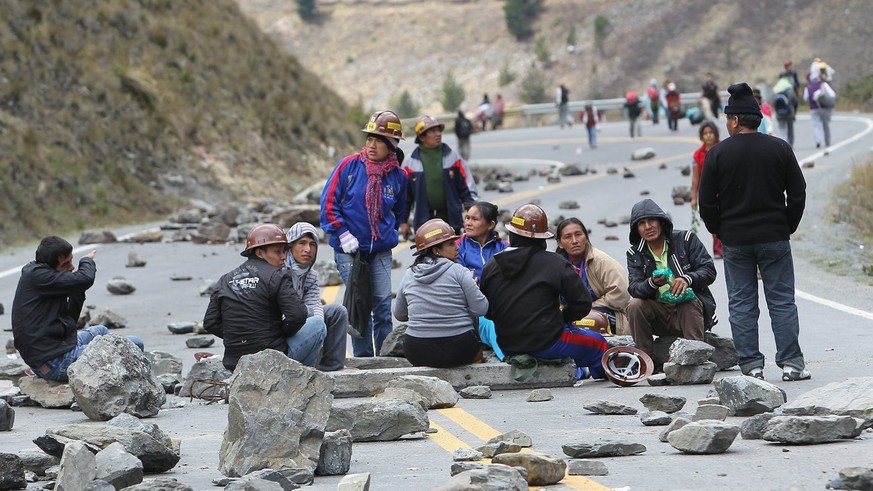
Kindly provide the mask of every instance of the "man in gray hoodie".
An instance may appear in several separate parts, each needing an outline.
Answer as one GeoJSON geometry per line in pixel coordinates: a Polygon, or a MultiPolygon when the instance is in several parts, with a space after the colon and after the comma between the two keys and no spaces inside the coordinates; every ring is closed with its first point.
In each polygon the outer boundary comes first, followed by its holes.
{"type": "Polygon", "coordinates": [[[327,333],[324,341],[322,353],[316,366],[320,371],[335,371],[343,369],[346,355],[346,337],[348,326],[348,315],[345,307],[338,304],[322,305],[320,289],[318,283],[318,274],[312,267],[316,261],[319,237],[316,227],[306,222],[297,222],[286,231],[291,250],[286,259],[286,268],[290,271],[294,288],[306,306],[307,318],[305,326],[314,323],[326,326],[327,333]]]}

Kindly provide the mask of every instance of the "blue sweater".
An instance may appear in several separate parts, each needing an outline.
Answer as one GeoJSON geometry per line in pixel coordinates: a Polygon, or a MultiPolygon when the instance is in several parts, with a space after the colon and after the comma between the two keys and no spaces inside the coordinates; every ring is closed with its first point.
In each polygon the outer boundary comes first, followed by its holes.
{"type": "Polygon", "coordinates": [[[479,242],[465,234],[458,239],[459,248],[458,259],[459,264],[473,271],[475,279],[479,279],[484,265],[491,257],[507,248],[510,245],[504,240],[500,239],[496,233],[493,233],[483,246],[479,242]]]}

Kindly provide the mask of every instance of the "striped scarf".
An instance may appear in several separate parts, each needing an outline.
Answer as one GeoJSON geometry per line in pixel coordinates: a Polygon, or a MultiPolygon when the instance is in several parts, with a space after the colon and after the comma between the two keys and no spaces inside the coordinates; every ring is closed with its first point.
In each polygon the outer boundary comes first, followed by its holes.
{"type": "Polygon", "coordinates": [[[381,238],[381,234],[379,225],[383,218],[382,207],[382,178],[394,169],[399,167],[399,163],[396,156],[393,152],[384,160],[378,162],[370,160],[367,156],[366,147],[360,153],[360,158],[365,165],[368,178],[365,199],[365,201],[371,233],[371,239],[375,241],[381,238]]]}

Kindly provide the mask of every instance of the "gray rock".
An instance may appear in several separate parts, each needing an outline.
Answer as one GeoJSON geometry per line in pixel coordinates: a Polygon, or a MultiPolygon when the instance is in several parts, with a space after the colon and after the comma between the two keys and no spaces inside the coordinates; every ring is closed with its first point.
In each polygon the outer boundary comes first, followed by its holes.
{"type": "Polygon", "coordinates": [[[393,368],[403,368],[412,367],[412,365],[405,357],[393,357],[380,356],[376,357],[348,357],[346,360],[345,366],[351,368],[356,368],[364,370],[372,369],[393,368]]]}
{"type": "Polygon", "coordinates": [[[181,383],[178,376],[174,374],[160,374],[156,378],[163,388],[167,394],[175,394],[176,387],[181,383]]]}
{"type": "Polygon", "coordinates": [[[465,472],[470,470],[483,469],[485,465],[489,465],[489,464],[466,461],[461,461],[459,462],[452,462],[450,469],[450,475],[454,476],[462,472],[465,472]]]}
{"type": "Polygon", "coordinates": [[[716,363],[711,362],[705,362],[704,364],[698,365],[680,365],[673,363],[665,363],[663,367],[664,373],[667,381],[672,385],[708,384],[712,382],[717,369],[716,363]]]}
{"type": "MultiPolygon", "coordinates": [[[[164,237],[163,231],[159,229],[155,229],[145,230],[133,233],[120,240],[121,242],[134,243],[158,243],[163,241],[164,237]]],[[[129,254],[128,267],[140,267],[145,266],[145,261],[142,261],[142,264],[136,264],[135,266],[131,266],[131,254],[137,254],[133,252],[129,254]]]]}
{"type": "Polygon", "coordinates": [[[667,442],[669,434],[674,431],[692,422],[688,419],[683,417],[678,417],[673,419],[671,423],[663,430],[659,433],[659,440],[662,442],[667,442]]]}
{"type": "Polygon", "coordinates": [[[190,487],[175,480],[177,479],[162,477],[145,480],[139,484],[125,488],[124,491],[195,491],[190,487]]]}
{"type": "Polygon", "coordinates": [[[38,476],[45,476],[46,469],[60,464],[60,460],[58,457],[50,455],[44,452],[35,450],[20,450],[17,454],[21,460],[25,470],[33,473],[38,476]]]}
{"type": "Polygon", "coordinates": [[[337,286],[343,284],[341,276],[338,271],[335,262],[331,260],[332,261],[317,261],[313,267],[313,268],[318,274],[318,283],[320,287],[331,286],[337,286]]]}
{"type": "Polygon", "coordinates": [[[680,338],[673,342],[669,350],[670,360],[674,363],[685,366],[690,365],[700,365],[708,361],[716,349],[705,342],[680,338]]]}
{"type": "Polygon", "coordinates": [[[568,475],[597,476],[609,475],[607,464],[599,460],[583,459],[570,459],[567,461],[568,471],[568,475]]]}
{"type": "Polygon", "coordinates": [[[116,489],[120,489],[138,484],[143,481],[143,464],[137,457],[127,452],[120,443],[113,443],[96,454],[96,478],[111,484],[116,489]]]}
{"type": "Polygon", "coordinates": [[[202,335],[198,336],[193,336],[186,339],[186,346],[189,348],[205,348],[211,346],[215,343],[215,337],[211,335],[202,335]]]}
{"type": "Polygon", "coordinates": [[[189,224],[196,224],[200,222],[205,215],[204,211],[199,208],[193,207],[182,209],[168,217],[168,221],[172,223],[189,224]]]}
{"type": "Polygon", "coordinates": [[[495,456],[491,462],[495,464],[502,464],[514,467],[524,467],[527,471],[527,481],[529,485],[536,486],[555,484],[563,479],[566,473],[566,463],[561,459],[555,458],[548,455],[531,451],[529,452],[506,453],[495,456]]]}
{"type": "Polygon", "coordinates": [[[502,181],[497,184],[497,191],[500,193],[510,193],[514,192],[511,182],[502,181]]]}
{"type": "Polygon", "coordinates": [[[11,453],[0,453],[0,489],[6,490],[9,489],[23,489],[27,486],[27,482],[25,478],[25,469],[19,456],[11,453]]]}
{"type": "Polygon", "coordinates": [[[295,223],[303,221],[313,224],[317,227],[320,221],[320,205],[316,204],[307,205],[296,205],[284,207],[275,211],[271,217],[270,221],[277,224],[283,228],[287,228],[295,223]]]}
{"type": "Polygon", "coordinates": [[[124,278],[120,277],[115,277],[108,281],[106,287],[109,292],[114,295],[127,295],[133,293],[137,288],[130,282],[124,278]]]}
{"type": "Polygon", "coordinates": [[[15,417],[15,412],[13,408],[9,406],[5,400],[0,400],[0,431],[11,431],[14,425],[15,417]]]}
{"type": "Polygon", "coordinates": [[[762,439],[767,425],[770,419],[781,415],[773,412],[769,412],[767,413],[761,413],[746,419],[740,424],[741,436],[745,440],[762,439]]]}
{"type": "Polygon", "coordinates": [[[863,429],[861,421],[850,416],[777,416],[767,422],[763,436],[763,440],[783,443],[798,444],[816,444],[857,437],[863,429]]]}
{"type": "Polygon", "coordinates": [[[544,402],[552,400],[554,397],[550,389],[548,388],[538,388],[531,391],[527,398],[527,402],[544,402]]]}
{"type": "Polygon", "coordinates": [[[299,485],[289,480],[282,472],[272,469],[259,469],[231,482],[223,488],[227,491],[291,491],[299,488],[299,485]]]}
{"type": "Polygon", "coordinates": [[[651,412],[646,412],[640,415],[640,420],[644,426],[664,426],[668,425],[673,421],[670,415],[665,412],[661,411],[649,411],[651,412]]]}
{"type": "Polygon", "coordinates": [[[634,342],[632,336],[625,336],[618,335],[614,336],[606,337],[607,344],[609,348],[620,346],[634,346],[634,342]]]}
{"type": "Polygon", "coordinates": [[[80,245],[90,244],[113,243],[117,243],[117,238],[111,230],[105,229],[101,230],[87,230],[80,235],[79,242],[80,245]]]}
{"type": "Polygon", "coordinates": [[[144,354],[149,361],[152,373],[157,376],[163,374],[172,374],[181,376],[183,368],[183,363],[181,359],[167,352],[159,351],[148,351],[144,354]]]}
{"type": "Polygon", "coordinates": [[[164,433],[156,424],[144,421],[127,413],[122,413],[108,421],[107,424],[116,427],[145,433],[150,436],[158,442],[163,444],[171,450],[179,454],[178,443],[164,433]]]}
{"type": "Polygon", "coordinates": [[[459,399],[459,395],[450,383],[444,380],[435,377],[412,375],[404,375],[396,378],[389,383],[388,387],[403,388],[414,390],[423,396],[427,402],[427,407],[431,409],[446,408],[455,406],[459,399]]]}
{"type": "Polygon", "coordinates": [[[726,377],[718,380],[713,383],[721,404],[732,409],[737,416],[749,416],[772,411],[786,402],[785,392],[779,387],[757,378],[745,376],[726,377]]]}
{"type": "Polygon", "coordinates": [[[713,454],[724,453],[731,446],[739,432],[739,427],[728,423],[716,421],[691,422],[669,433],[667,437],[668,443],[675,448],[685,453],[698,454],[713,454]]]}
{"type": "Polygon", "coordinates": [[[658,373],[647,378],[646,381],[649,385],[654,387],[669,386],[670,384],[666,377],[665,373],[658,373]]]}
{"type": "Polygon", "coordinates": [[[86,416],[95,420],[108,420],[122,413],[128,413],[138,417],[149,417],[158,414],[160,408],[166,401],[166,392],[151,372],[150,363],[141,350],[127,338],[112,334],[100,336],[93,340],[81,356],[68,368],[69,384],[77,402],[86,416]]]}
{"type": "Polygon", "coordinates": [[[578,209],[579,205],[577,201],[573,200],[567,200],[565,201],[561,201],[558,206],[559,206],[559,209],[578,209]]]}
{"type": "Polygon", "coordinates": [[[314,474],[310,469],[298,467],[282,466],[277,470],[281,473],[293,483],[301,485],[309,485],[313,483],[314,479],[314,474]]]}
{"type": "Polygon", "coordinates": [[[98,425],[92,424],[70,424],[62,427],[47,429],[45,435],[34,440],[34,443],[49,454],[58,455],[57,449],[61,449],[72,440],[79,440],[91,445],[93,454],[115,442],[121,443],[126,451],[137,457],[143,464],[144,472],[164,472],[173,468],[179,460],[179,455],[165,444],[144,432],[107,424],[98,425]]]}
{"type": "Polygon", "coordinates": [[[532,441],[530,436],[518,430],[512,430],[491,438],[486,442],[487,444],[501,442],[508,442],[524,447],[532,447],[532,441]]]}
{"type": "Polygon", "coordinates": [[[383,342],[383,343],[378,356],[397,357],[404,357],[405,355],[403,345],[403,341],[406,330],[406,324],[400,324],[392,330],[383,342]]]}
{"type": "Polygon", "coordinates": [[[486,386],[478,385],[480,386],[473,386],[462,389],[458,392],[460,396],[465,399],[489,399],[493,396],[490,387],[486,386]]]}
{"type": "Polygon", "coordinates": [[[337,491],[369,491],[371,477],[369,472],[363,473],[350,474],[343,477],[338,484],[337,491]]]}
{"type": "Polygon", "coordinates": [[[376,395],[377,398],[387,398],[410,402],[419,405],[426,410],[428,409],[428,401],[422,394],[411,389],[395,387],[388,387],[381,393],[376,395]]]}
{"type": "Polygon", "coordinates": [[[318,464],[315,470],[315,474],[320,475],[344,475],[349,471],[351,463],[353,439],[351,433],[345,429],[325,433],[319,454],[318,464]]]}
{"type": "Polygon", "coordinates": [[[126,328],[127,326],[127,320],[122,316],[109,309],[105,309],[94,317],[88,322],[88,326],[102,325],[111,330],[126,328]]]}
{"type": "Polygon", "coordinates": [[[99,479],[95,479],[86,485],[81,491],[115,491],[116,487],[109,483],[103,480],[99,479]]]}
{"type": "Polygon", "coordinates": [[[655,157],[656,153],[654,148],[649,147],[640,148],[632,151],[631,156],[631,160],[645,160],[650,159],[655,157]]]}
{"type": "Polygon", "coordinates": [[[389,441],[398,439],[402,436],[407,434],[425,431],[430,424],[425,410],[417,404],[388,398],[374,398],[367,400],[335,401],[330,410],[330,416],[327,423],[326,431],[334,431],[344,428],[349,429],[355,442],[366,441],[389,441]]]}
{"type": "Polygon", "coordinates": [[[781,410],[787,415],[845,415],[863,419],[865,427],[873,427],[873,377],[855,377],[842,382],[835,382],[802,394],[792,401],[783,405],[781,410]]]}
{"type": "Polygon", "coordinates": [[[228,241],[230,237],[230,227],[218,220],[208,220],[199,223],[196,233],[191,234],[191,241],[197,244],[216,243],[224,243],[228,241]]]}
{"type": "Polygon", "coordinates": [[[731,412],[731,408],[722,405],[714,404],[707,405],[698,406],[698,407],[691,421],[694,422],[705,420],[711,420],[724,421],[731,412]]]}
{"type": "Polygon", "coordinates": [[[173,322],[167,324],[168,330],[173,334],[189,334],[194,332],[195,324],[194,322],[173,322]]]}
{"type": "Polygon", "coordinates": [[[226,476],[243,476],[255,470],[291,465],[315,470],[332,401],[333,380],[326,374],[305,366],[275,350],[265,350],[259,353],[242,356],[230,382],[228,421],[219,455],[219,470],[226,476]]]}
{"type": "Polygon", "coordinates": [[[724,370],[737,365],[739,358],[732,338],[719,336],[711,331],[704,332],[704,341],[715,348],[715,350],[709,360],[710,361],[716,363],[718,370],[724,370]]]}
{"type": "Polygon", "coordinates": [[[686,398],[679,396],[673,396],[649,393],[642,396],[639,400],[649,411],[661,411],[669,414],[674,413],[682,409],[686,402],[686,398]]]}
{"type": "Polygon", "coordinates": [[[502,441],[498,442],[488,443],[476,449],[486,458],[490,458],[503,453],[513,453],[521,451],[522,446],[511,442],[502,441]]]}
{"type": "Polygon", "coordinates": [[[868,491],[873,490],[873,468],[857,467],[847,467],[839,470],[839,475],[842,482],[846,485],[847,489],[868,491]]]}
{"type": "Polygon", "coordinates": [[[698,399],[697,403],[698,403],[699,406],[706,405],[720,404],[720,398],[716,397],[705,397],[707,398],[698,399]]]}
{"type": "Polygon", "coordinates": [[[645,446],[641,444],[614,440],[597,440],[599,441],[568,444],[562,445],[562,450],[568,457],[578,458],[611,457],[628,456],[642,453],[647,450],[645,446]]]}
{"type": "Polygon", "coordinates": [[[182,397],[192,397],[213,400],[227,397],[227,387],[223,383],[227,381],[233,374],[223,366],[221,357],[208,357],[195,362],[188,374],[183,381],[179,396],[182,397]]]}
{"type": "Polygon", "coordinates": [[[634,415],[638,413],[638,409],[619,403],[601,400],[596,401],[583,405],[583,408],[595,414],[612,415],[634,415]]]}
{"type": "Polygon", "coordinates": [[[44,408],[69,408],[75,400],[75,398],[69,384],[55,381],[50,381],[33,376],[22,377],[19,381],[19,387],[22,393],[28,396],[32,400],[44,408]]]}
{"type": "Polygon", "coordinates": [[[25,376],[25,372],[28,368],[26,365],[15,360],[3,358],[4,359],[0,359],[0,380],[6,380],[11,381],[17,386],[19,379],[25,376]]]}
{"type": "Polygon", "coordinates": [[[471,469],[455,474],[448,484],[434,489],[434,491],[457,491],[461,490],[478,491],[527,491],[529,487],[522,469],[500,464],[472,464],[471,469]]]}
{"type": "Polygon", "coordinates": [[[190,281],[193,279],[190,275],[174,273],[170,275],[170,280],[173,281],[190,281]]]}
{"type": "Polygon", "coordinates": [[[477,450],[465,447],[459,447],[453,452],[452,457],[453,461],[457,462],[464,461],[476,461],[480,460],[484,457],[483,453],[477,450]]]}
{"type": "Polygon", "coordinates": [[[203,279],[200,283],[198,289],[200,296],[204,296],[206,297],[211,296],[211,294],[218,290],[218,284],[217,280],[203,279]]]}
{"type": "Polygon", "coordinates": [[[85,488],[85,486],[96,478],[96,460],[95,456],[86,446],[83,442],[78,441],[74,441],[69,443],[65,446],[60,463],[60,468],[55,489],[59,491],[77,491],[85,488]]]}

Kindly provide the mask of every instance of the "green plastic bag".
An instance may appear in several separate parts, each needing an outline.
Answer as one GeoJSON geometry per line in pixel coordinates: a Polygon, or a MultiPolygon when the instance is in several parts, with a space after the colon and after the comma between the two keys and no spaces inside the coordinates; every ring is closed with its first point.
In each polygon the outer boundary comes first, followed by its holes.
{"type": "MultiPolygon", "coordinates": [[[[697,297],[693,290],[689,287],[679,296],[674,295],[669,289],[660,295],[659,300],[664,303],[679,304],[695,300],[697,297]]],[[[667,285],[671,287],[674,277],[671,269],[667,268],[658,269],[653,272],[653,276],[663,276],[667,278],[667,285]]]]}

